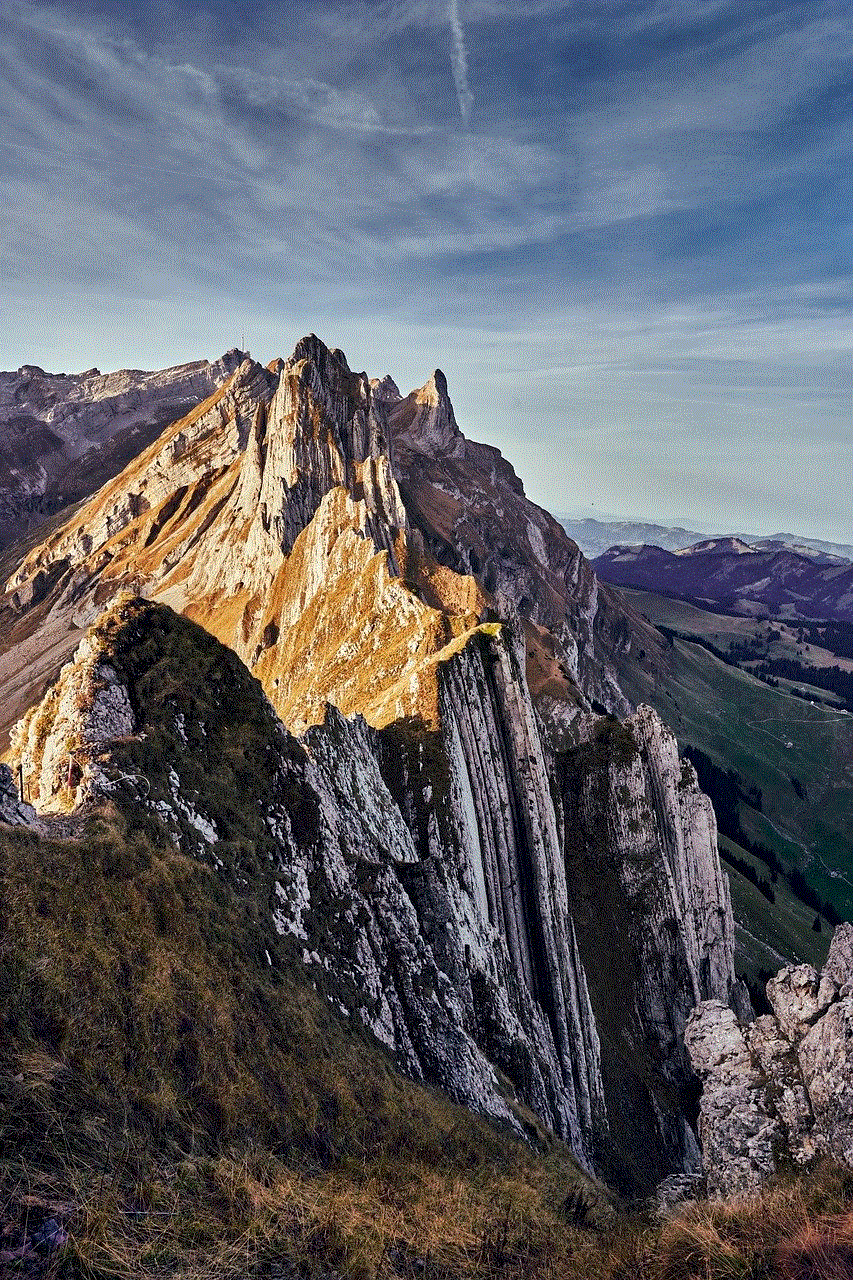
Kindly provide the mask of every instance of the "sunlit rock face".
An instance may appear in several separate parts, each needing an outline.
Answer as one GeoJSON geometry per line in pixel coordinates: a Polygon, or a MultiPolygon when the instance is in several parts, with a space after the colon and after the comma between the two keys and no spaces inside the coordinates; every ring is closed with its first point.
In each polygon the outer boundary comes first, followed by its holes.
{"type": "Polygon", "coordinates": [[[135,727],[135,719],[127,691],[99,642],[89,635],[81,643],[72,661],[63,667],[58,679],[40,704],[15,726],[12,735],[13,757],[27,780],[30,799],[42,814],[76,808],[88,795],[98,771],[95,763],[101,747],[131,734],[135,727]]]}
{"type": "MultiPolygon", "coordinates": [[[[270,722],[270,762],[286,757],[285,781],[265,790],[272,864],[280,871],[269,901],[278,928],[296,940],[328,993],[390,1048],[407,1070],[516,1128],[544,1126],[567,1140],[579,1158],[634,1189],[698,1165],[683,1028],[696,1001],[731,997],[733,937],[727,881],[719,868],[713,812],[669,734],[648,707],[631,712],[609,664],[615,648],[629,643],[637,622],[610,598],[561,526],[525,498],[520,481],[496,450],[464,439],[440,373],[405,398],[388,377],[372,382],[312,335],[267,368],[245,359],[225,386],[179,421],[24,560],[8,583],[0,616],[5,649],[0,675],[10,708],[24,712],[103,610],[127,591],[176,610],[215,637],[260,681],[270,722]],[[313,811],[310,839],[294,840],[293,812],[313,811]]],[[[54,688],[14,733],[13,759],[23,764],[45,811],[113,796],[107,709],[115,714],[115,741],[144,733],[139,720],[123,723],[121,689],[139,714],[120,662],[93,648],[89,639],[54,688]],[[79,743],[72,768],[60,748],[73,739],[79,743]]],[[[223,862],[227,823],[198,778],[191,789],[185,777],[189,742],[206,751],[192,706],[180,707],[169,766],[130,789],[189,853],[223,862]]]]}
{"type": "Polygon", "coordinates": [[[710,1191],[725,1195],[757,1188],[773,1173],[808,1163],[818,1154],[827,1154],[844,1163],[853,1165],[853,925],[844,923],[835,930],[825,968],[818,974],[810,965],[787,966],[767,983],[767,993],[773,1012],[744,1025],[718,1001],[701,1002],[690,1018],[685,1036],[692,1065],[703,1084],[699,1129],[710,1191]]]}

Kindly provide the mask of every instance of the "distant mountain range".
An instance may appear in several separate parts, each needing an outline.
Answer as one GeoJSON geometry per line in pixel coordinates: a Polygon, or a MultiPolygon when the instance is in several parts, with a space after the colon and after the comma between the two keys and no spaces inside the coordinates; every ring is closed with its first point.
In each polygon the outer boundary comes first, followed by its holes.
{"type": "MultiPolygon", "coordinates": [[[[560,522],[585,555],[593,559],[616,545],[651,545],[675,552],[708,540],[708,535],[681,526],[671,527],[650,523],[623,521],[601,521],[593,518],[575,519],[559,515],[560,522]]],[[[853,545],[835,543],[788,533],[776,533],[769,537],[753,534],[735,533],[726,535],[752,546],[765,547],[780,543],[805,553],[811,551],[853,560],[853,545]]]]}
{"type": "Polygon", "coordinates": [[[822,617],[853,623],[853,562],[806,547],[791,547],[777,540],[764,540],[751,546],[739,538],[708,539],[675,552],[656,546],[614,546],[592,561],[598,576],[609,583],[674,596],[741,614],[768,613],[785,617],[822,617]]]}

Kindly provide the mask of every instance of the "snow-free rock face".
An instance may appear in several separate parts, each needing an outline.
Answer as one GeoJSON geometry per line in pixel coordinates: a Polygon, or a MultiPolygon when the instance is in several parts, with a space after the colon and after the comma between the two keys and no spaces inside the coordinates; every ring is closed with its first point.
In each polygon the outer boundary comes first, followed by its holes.
{"type": "Polygon", "coordinates": [[[117,472],[168,424],[184,415],[224,384],[241,362],[242,354],[234,349],[215,362],[199,361],[155,372],[124,370],[102,375],[96,368],[81,374],[51,374],[29,364],[14,372],[0,372],[0,549],[27,529],[38,525],[56,509],[86,497],[117,472]]]}
{"type": "Polygon", "coordinates": [[[76,807],[96,791],[102,773],[95,762],[102,747],[134,732],[135,720],[127,689],[104,653],[102,642],[89,634],[79,646],[73,661],[64,666],[58,680],[45,697],[14,729],[12,737],[13,756],[28,784],[28,794],[40,813],[49,813],[76,807]]]}
{"type": "Polygon", "coordinates": [[[427,385],[387,405],[401,492],[411,523],[417,528],[431,557],[459,573],[470,574],[496,601],[502,617],[515,612],[527,623],[528,675],[537,698],[553,694],[563,703],[572,682],[604,709],[623,715],[629,708],[607,659],[609,651],[624,644],[634,624],[623,604],[615,605],[606,587],[602,587],[577,547],[554,518],[526,498],[521,480],[496,448],[467,440],[458,428],[443,374],[437,370],[427,385]]]}
{"type": "Polygon", "coordinates": [[[331,996],[395,1052],[406,1069],[514,1126],[543,1125],[565,1138],[579,1157],[636,1190],[698,1165],[688,1118],[693,1098],[681,1036],[689,1010],[702,998],[729,1000],[733,989],[731,912],[711,808],[657,717],[643,707],[624,725],[602,711],[628,712],[608,658],[636,624],[608,596],[558,524],[524,497],[521,483],[496,450],[464,440],[440,375],[405,399],[387,379],[373,384],[312,335],[267,369],[245,359],[226,386],[178,422],[26,558],[10,581],[0,612],[0,689],[23,711],[108,605],[128,590],[160,601],[152,615],[171,634],[167,604],[228,645],[231,679],[249,690],[240,658],[263,685],[271,730],[253,731],[249,777],[224,729],[212,757],[212,727],[226,695],[199,685],[195,702],[168,676],[169,728],[158,751],[138,716],[154,704],[135,691],[133,645],[151,605],[133,605],[125,628],[110,612],[45,699],[15,732],[11,757],[45,810],[68,808],[104,796],[143,807],[181,848],[228,872],[249,845],[260,851],[255,871],[277,869],[268,909],[331,996]],[[235,801],[220,804],[212,779],[235,801]],[[114,729],[111,746],[92,726],[114,729]]]}
{"type": "Polygon", "coordinates": [[[18,826],[30,826],[34,825],[36,814],[32,806],[22,801],[8,765],[0,764],[0,822],[18,826]]]}
{"type": "Polygon", "coordinates": [[[613,1176],[652,1178],[673,1167],[696,1171],[700,1157],[690,1125],[692,1078],[683,1043],[684,1028],[696,999],[729,999],[734,989],[734,928],[727,880],[719,867],[714,816],[709,800],[699,792],[692,767],[679,759],[675,740],[650,708],[642,707],[624,722],[589,717],[580,726],[580,743],[557,754],[556,771],[563,798],[565,858],[572,890],[572,910],[601,1040],[607,1108],[618,1151],[633,1153],[634,1167],[626,1173],[617,1169],[613,1176]]]}
{"type": "Polygon", "coordinates": [[[853,925],[843,924],[836,929],[825,968],[818,975],[811,966],[788,966],[767,983],[767,994],[774,1012],[743,1026],[729,1008],[716,1001],[702,1002],[690,1017],[685,1037],[690,1060],[703,1085],[699,1128],[710,1191],[725,1195],[758,1187],[770,1174],[794,1165],[803,1165],[822,1152],[850,1165],[853,1161],[853,925]]]}

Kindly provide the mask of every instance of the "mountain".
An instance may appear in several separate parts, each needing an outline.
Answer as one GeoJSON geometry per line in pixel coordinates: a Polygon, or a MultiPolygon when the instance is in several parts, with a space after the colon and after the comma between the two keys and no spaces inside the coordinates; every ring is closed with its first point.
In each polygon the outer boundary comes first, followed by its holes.
{"type": "Polygon", "coordinates": [[[670,527],[652,523],[625,521],[601,521],[593,518],[573,519],[560,515],[560,522],[585,555],[592,559],[616,545],[625,546],[645,544],[657,546],[675,551],[701,541],[704,536],[696,531],[680,527],[670,527]]]}
{"type": "MultiPolygon", "coordinates": [[[[259,1273],[393,1275],[566,1274],[590,1254],[577,1232],[609,1211],[609,1187],[633,1197],[695,1190],[704,1162],[711,1181],[732,1127],[719,1135],[715,1062],[684,1035],[709,1010],[713,1037],[753,1023],[749,997],[735,970],[736,925],[711,802],[659,714],[634,694],[633,673],[654,691],[672,669],[672,640],[598,576],[556,520],[534,505],[500,452],[463,436],[441,371],[404,396],[393,381],[351,371],[343,354],[310,335],[265,367],[245,356],[225,381],[161,431],[86,501],[14,547],[0,606],[0,708],[9,746],[0,773],[0,1135],[14,1159],[8,1187],[62,1185],[64,1199],[103,1207],[104,1151],[122,1150],[109,1185],[112,1218],[135,1238],[123,1272],[158,1271],[224,1232],[233,1274],[259,1273]],[[180,1216],[186,1226],[150,1226],[148,1215],[180,1216]]],[[[824,1006],[821,1045],[842,1049],[842,980],[824,1006]]],[[[828,1150],[837,1151],[847,1113],[811,1099],[828,1150]]],[[[80,1238],[99,1242],[80,1269],[106,1271],[104,1230],[84,1228],[80,1238]]],[[[774,1162],[800,1149],[779,1121],[774,1162]]],[[[745,1072],[747,1105],[761,1083],[745,1072]]]]}
{"type": "MultiPolygon", "coordinates": [[[[683,527],[672,527],[651,523],[612,520],[604,521],[591,518],[576,519],[559,515],[560,522],[585,555],[593,559],[615,546],[652,545],[672,551],[677,551],[707,540],[708,535],[683,527]]],[[[803,554],[814,552],[821,555],[853,560],[853,546],[786,533],[777,533],[766,537],[754,534],[726,534],[752,546],[762,548],[780,543],[803,554]]]]}
{"type": "Polygon", "coordinates": [[[622,586],[667,594],[743,615],[769,614],[789,618],[826,618],[848,623],[853,622],[853,562],[811,551],[803,552],[772,541],[754,548],[738,538],[709,539],[673,553],[656,546],[613,547],[593,561],[597,573],[603,580],[622,586]]]}
{"type": "Polygon", "coordinates": [[[0,551],[29,528],[36,528],[55,512],[90,495],[156,437],[165,425],[180,417],[221,386],[239,365],[243,355],[234,349],[215,362],[199,361],[155,372],[124,370],[104,375],[94,368],[80,374],[51,374],[34,365],[25,365],[15,372],[0,372],[0,551]]]}
{"type": "Polygon", "coordinates": [[[56,1259],[44,1239],[65,1243],[59,1265],[67,1275],[353,1275],[473,1274],[484,1255],[548,1256],[556,1239],[569,1257],[592,1251],[573,1221],[605,1222],[611,1198],[528,1111],[500,1128],[402,1074],[381,1042],[352,1016],[360,1001],[373,1005],[383,1039],[404,1035],[408,1010],[425,1009],[449,1069],[485,1068],[420,934],[405,875],[417,876],[410,839],[369,757],[346,756],[347,743],[367,734],[364,724],[338,723],[325,759],[286,734],[258,684],[231,650],[165,607],[125,597],[104,615],[40,711],[41,769],[46,784],[73,751],[87,800],[57,818],[4,802],[11,782],[0,775],[0,839],[0,1274],[55,1275],[56,1259]],[[384,957],[374,923],[392,912],[398,924],[384,957]],[[322,960],[339,965],[327,976],[307,937],[321,932],[322,960]],[[310,883],[300,876],[316,860],[310,883]]]}
{"type": "Polygon", "coordinates": [[[626,598],[667,638],[664,654],[651,654],[635,641],[615,658],[620,685],[632,701],[652,704],[696,766],[701,785],[713,801],[718,823],[720,850],[730,879],[736,925],[737,970],[750,980],[757,1005],[763,1005],[764,983],[786,959],[821,966],[825,957],[827,925],[853,917],[853,840],[853,716],[840,697],[853,679],[853,659],[848,656],[853,632],[847,623],[787,622],[715,612],[667,595],[625,590],[626,598]]]}
{"type": "Polygon", "coordinates": [[[167,429],[82,508],[28,553],[9,581],[0,611],[4,651],[0,675],[12,728],[10,760],[40,816],[73,814],[123,790],[188,855],[216,868],[224,840],[250,847],[274,877],[268,908],[278,933],[300,939],[305,965],[339,1007],[389,1049],[403,1069],[519,1132],[535,1120],[564,1139],[580,1161],[626,1186],[649,1187],[669,1172],[697,1168],[698,1150],[686,1115],[691,1078],[680,1033],[697,999],[740,999],[733,969],[733,926],[727,884],[718,862],[713,812],[670,735],[647,707],[632,712],[613,672],[612,655],[632,635],[662,639],[604,588],[557,522],[531,503],[499,451],[464,439],[440,372],[409,396],[350,370],[343,355],[311,336],[265,368],[246,358],[225,386],[167,429]],[[211,733],[190,685],[157,687],[157,712],[170,715],[168,747],[152,762],[148,707],[127,665],[143,634],[179,614],[204,627],[260,680],[283,745],[250,754],[258,792],[220,779],[221,768],[202,749],[211,733]],[[283,771],[281,754],[306,753],[298,782],[283,771]],[[254,817],[242,830],[234,814],[243,805],[254,817]],[[293,832],[294,804],[310,834],[293,832]],[[122,605],[128,591],[150,604],[122,605]]]}

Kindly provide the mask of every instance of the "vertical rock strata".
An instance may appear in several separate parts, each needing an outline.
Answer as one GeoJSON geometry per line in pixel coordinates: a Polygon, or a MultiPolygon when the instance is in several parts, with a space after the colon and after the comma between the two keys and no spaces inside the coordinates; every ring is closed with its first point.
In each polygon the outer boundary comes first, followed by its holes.
{"type": "Polygon", "coordinates": [[[824,1152],[847,1164],[853,1163],[853,924],[842,924],[836,929],[825,968],[818,974],[810,965],[788,966],[767,983],[767,993],[773,1012],[744,1025],[718,1001],[703,1001],[690,1016],[685,1038],[690,1059],[703,1085],[699,1129],[710,1191],[725,1195],[756,1188],[772,1173],[809,1162],[815,1156],[824,1152]]]}
{"type": "Polygon", "coordinates": [[[650,708],[642,707],[624,722],[589,717],[580,725],[580,743],[557,756],[557,772],[564,808],[566,863],[576,930],[588,977],[602,1048],[605,1097],[616,1151],[630,1154],[630,1167],[613,1167],[612,1176],[627,1182],[655,1182],[668,1168],[698,1169],[699,1154],[690,1125],[692,1081],[683,1043],[684,1028],[696,998],[715,996],[725,1002],[733,988],[734,929],[727,882],[719,867],[713,810],[698,790],[693,770],[679,760],[675,741],[650,708]]]}
{"type": "Polygon", "coordinates": [[[439,724],[426,749],[418,734],[407,742],[396,725],[387,728],[386,769],[390,785],[416,836],[421,864],[452,865],[465,891],[467,925],[457,933],[455,968],[466,974],[474,1023],[490,1054],[527,1105],[568,1141],[588,1161],[603,1146],[607,1127],[600,1071],[600,1048],[584,970],[574,934],[557,816],[548,776],[545,751],[523,673],[523,642],[509,627],[484,627],[460,650],[439,665],[439,724]],[[508,996],[523,1035],[508,1036],[502,1024],[508,996]],[[503,974],[500,991],[493,980],[496,973],[503,974]]]}
{"type": "MultiPolygon", "coordinates": [[[[21,565],[6,590],[9,634],[30,641],[29,618],[55,629],[45,667],[128,585],[186,614],[238,654],[264,685],[270,740],[286,763],[263,765],[263,794],[239,802],[264,813],[263,843],[276,876],[269,907],[278,932],[293,939],[329,996],[394,1051],[405,1069],[517,1129],[543,1124],[565,1138],[582,1160],[637,1188],[698,1165],[683,1028],[696,1001],[731,998],[733,931],[727,883],[718,862],[713,811],[656,715],[644,706],[622,723],[591,709],[628,710],[608,662],[607,646],[629,627],[556,522],[525,499],[520,482],[498,452],[464,440],[440,374],[404,400],[389,379],[375,384],[349,370],[343,355],[311,337],[268,370],[246,359],[226,387],[176,425],[21,565]],[[298,839],[294,813],[315,814],[298,839]]],[[[109,652],[90,640],[14,736],[13,758],[23,763],[41,809],[61,809],[122,790],[153,813],[177,845],[226,872],[230,812],[219,808],[200,771],[188,783],[188,743],[207,753],[211,745],[176,692],[170,764],[158,774],[110,767],[110,753],[145,731],[132,687],[109,652]]]]}

